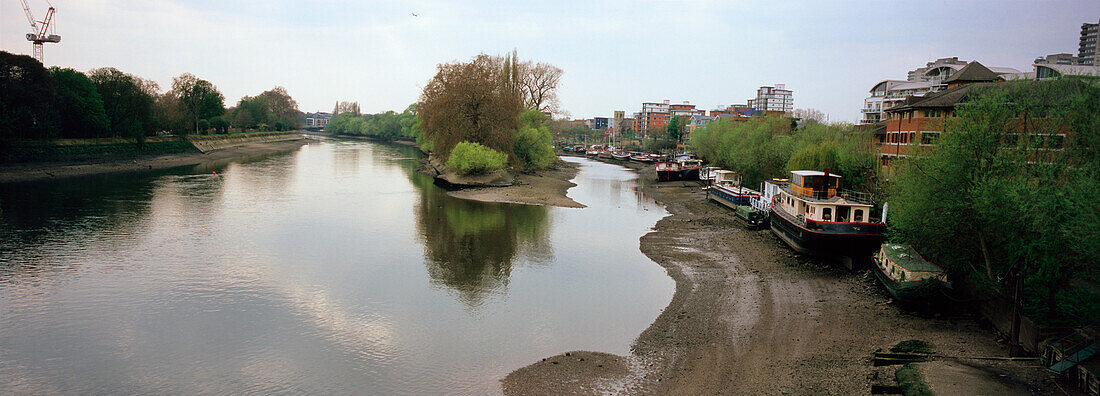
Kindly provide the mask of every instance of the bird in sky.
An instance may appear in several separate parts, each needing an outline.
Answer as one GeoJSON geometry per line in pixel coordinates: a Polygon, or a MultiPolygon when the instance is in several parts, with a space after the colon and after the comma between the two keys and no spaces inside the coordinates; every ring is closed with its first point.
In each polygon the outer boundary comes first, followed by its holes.
{"type": "Polygon", "coordinates": [[[411,13],[412,16],[416,17],[420,16],[419,15],[415,13],[411,13]]]}

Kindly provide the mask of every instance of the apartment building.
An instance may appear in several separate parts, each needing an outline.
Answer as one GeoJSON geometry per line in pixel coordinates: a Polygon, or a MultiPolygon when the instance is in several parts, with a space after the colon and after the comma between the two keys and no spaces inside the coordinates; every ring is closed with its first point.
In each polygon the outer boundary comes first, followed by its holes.
{"type": "Polygon", "coordinates": [[[750,101],[754,109],[758,111],[778,111],[788,113],[793,110],[793,95],[792,91],[785,88],[785,84],[777,84],[774,86],[763,86],[759,88],[755,99],[750,101]]]}
{"type": "MultiPolygon", "coordinates": [[[[926,63],[926,66],[909,71],[906,80],[883,80],[873,85],[870,91],[870,96],[865,99],[861,114],[860,124],[871,124],[885,120],[884,112],[902,103],[910,96],[921,96],[948,88],[946,81],[963,69],[974,62],[961,61],[956,57],[948,57],[926,63]]],[[[1005,80],[1019,78],[1027,74],[1013,68],[1003,67],[989,67],[981,66],[1005,80]]]]}
{"type": "Polygon", "coordinates": [[[1100,31],[1100,21],[1097,23],[1082,23],[1079,45],[1079,51],[1077,56],[1079,64],[1086,65],[1093,65],[1100,66],[1097,61],[1097,49],[1098,31],[1100,31]]]}
{"type": "Polygon", "coordinates": [[[322,130],[332,116],[332,113],[322,112],[318,112],[314,113],[306,113],[302,124],[302,128],[310,130],[322,130]]]}
{"type": "Polygon", "coordinates": [[[1071,54],[1065,53],[1061,53],[1059,54],[1051,54],[1044,57],[1040,57],[1035,59],[1033,63],[1036,64],[1055,64],[1070,65],[1079,63],[1079,58],[1071,54]]]}
{"type": "Polygon", "coordinates": [[[655,133],[663,133],[668,124],[673,116],[679,116],[686,118],[698,115],[705,116],[705,111],[696,109],[696,106],[686,101],[680,104],[671,104],[669,100],[665,100],[662,102],[646,102],[642,104],[642,111],[634,114],[632,127],[641,137],[645,137],[655,133]]]}

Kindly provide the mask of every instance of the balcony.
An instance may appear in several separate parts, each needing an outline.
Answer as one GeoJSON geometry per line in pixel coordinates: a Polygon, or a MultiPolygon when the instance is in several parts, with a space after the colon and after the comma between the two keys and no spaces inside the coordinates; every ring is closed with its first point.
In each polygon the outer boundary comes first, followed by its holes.
{"type": "Polygon", "coordinates": [[[880,113],[882,109],[878,108],[863,108],[862,110],[861,108],[861,113],[880,113]]]}

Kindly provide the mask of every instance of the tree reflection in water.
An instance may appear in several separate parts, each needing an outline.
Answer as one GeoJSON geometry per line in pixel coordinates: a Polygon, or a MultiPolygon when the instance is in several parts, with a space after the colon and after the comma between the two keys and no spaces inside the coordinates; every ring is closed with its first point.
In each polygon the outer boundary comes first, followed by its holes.
{"type": "Polygon", "coordinates": [[[419,202],[416,209],[418,236],[425,246],[426,264],[432,284],[446,286],[463,303],[472,308],[481,305],[488,296],[503,293],[506,289],[513,266],[524,263],[537,264],[550,262],[553,258],[553,252],[549,239],[549,209],[543,206],[485,203],[458,199],[448,196],[435,185],[429,176],[414,173],[410,176],[419,193],[419,202]]]}

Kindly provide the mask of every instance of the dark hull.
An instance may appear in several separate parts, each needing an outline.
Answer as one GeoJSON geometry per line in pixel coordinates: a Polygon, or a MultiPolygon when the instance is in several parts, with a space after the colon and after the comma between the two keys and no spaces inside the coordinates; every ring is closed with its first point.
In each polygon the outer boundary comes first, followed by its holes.
{"type": "Polygon", "coordinates": [[[717,187],[711,187],[707,189],[707,194],[708,198],[725,205],[735,210],[739,206],[746,206],[750,204],[750,198],[756,195],[744,194],[739,194],[717,187]]]}
{"type": "Polygon", "coordinates": [[[680,180],[699,180],[699,176],[700,170],[698,169],[684,169],[680,171],[680,180]]]}
{"type": "Polygon", "coordinates": [[[935,279],[925,279],[920,281],[904,282],[897,281],[889,277],[875,264],[875,276],[888,292],[898,300],[904,304],[929,304],[934,302],[943,297],[946,292],[950,289],[945,283],[935,279]]]}
{"type": "Polygon", "coordinates": [[[675,170],[667,170],[665,171],[656,171],[657,175],[657,181],[669,181],[680,180],[679,171],[675,170]]]}
{"type": "Polygon", "coordinates": [[[780,213],[773,207],[769,214],[770,227],[777,236],[799,253],[818,256],[851,260],[845,264],[852,268],[857,263],[869,263],[871,257],[884,240],[883,227],[878,225],[845,226],[827,223],[814,223],[816,229],[812,230],[795,223],[780,213]],[[858,226],[859,230],[851,229],[858,226]]]}

